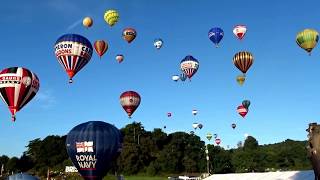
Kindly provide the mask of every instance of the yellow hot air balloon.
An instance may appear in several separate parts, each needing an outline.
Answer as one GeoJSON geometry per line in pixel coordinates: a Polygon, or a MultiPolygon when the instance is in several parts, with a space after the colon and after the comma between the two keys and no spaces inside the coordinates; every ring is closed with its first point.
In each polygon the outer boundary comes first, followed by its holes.
{"type": "Polygon", "coordinates": [[[83,26],[85,26],[87,28],[91,27],[93,25],[93,21],[91,17],[86,17],[84,18],[82,24],[83,22],[83,26]]]}
{"type": "Polygon", "coordinates": [[[311,55],[311,52],[315,46],[316,46],[319,39],[319,34],[316,30],[310,29],[305,29],[297,34],[296,38],[296,42],[301,48],[305,50],[311,55]]]}
{"type": "Polygon", "coordinates": [[[243,85],[245,81],[245,76],[242,75],[238,75],[236,79],[239,85],[243,85]]]}
{"type": "Polygon", "coordinates": [[[119,13],[115,10],[107,10],[104,15],[104,19],[111,27],[117,23],[119,19],[119,13]]]}

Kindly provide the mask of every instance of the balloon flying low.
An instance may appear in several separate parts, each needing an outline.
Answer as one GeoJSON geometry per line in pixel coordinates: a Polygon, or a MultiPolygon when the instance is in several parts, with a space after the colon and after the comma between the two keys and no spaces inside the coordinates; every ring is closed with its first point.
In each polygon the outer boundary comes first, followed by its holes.
{"type": "Polygon", "coordinates": [[[211,133],[207,133],[206,138],[210,141],[212,138],[212,134],[211,133]]]}
{"type": "Polygon", "coordinates": [[[101,121],[90,121],[85,123],[80,124],[71,129],[67,136],[66,141],[66,146],[67,152],[74,165],[85,180],[101,180],[108,171],[110,167],[112,161],[120,154],[122,146],[123,138],[119,129],[112,125],[101,121]]]}
{"type": "Polygon", "coordinates": [[[125,91],[127,92],[123,92],[120,96],[120,103],[123,108],[128,115],[128,116],[130,119],[132,115],[139,106],[141,101],[141,97],[140,96],[137,92],[133,91],[125,91]]]}
{"type": "Polygon", "coordinates": [[[2,99],[8,107],[12,115],[12,121],[16,120],[15,114],[25,106],[37,93],[39,89],[40,85],[39,79],[36,74],[25,68],[21,67],[12,67],[1,70],[0,75],[0,95],[2,99]]]}
{"type": "Polygon", "coordinates": [[[221,139],[217,138],[216,140],[215,138],[215,142],[218,146],[221,142],[221,139]]]}

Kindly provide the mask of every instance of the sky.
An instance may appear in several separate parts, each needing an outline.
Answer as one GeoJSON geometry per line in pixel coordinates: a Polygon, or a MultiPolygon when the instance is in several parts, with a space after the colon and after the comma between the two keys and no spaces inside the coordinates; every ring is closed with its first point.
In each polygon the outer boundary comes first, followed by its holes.
{"type": "Polygon", "coordinates": [[[0,20],[1,52],[0,68],[19,66],[28,68],[40,78],[40,88],[36,96],[18,113],[16,122],[12,122],[8,108],[2,101],[0,105],[0,155],[21,156],[30,141],[37,138],[44,138],[49,135],[66,135],[75,125],[94,120],[101,120],[121,128],[134,121],[142,123],[146,130],[151,131],[155,128],[167,127],[164,131],[168,133],[179,131],[189,132],[193,130],[192,123],[197,122],[203,124],[203,128],[194,132],[207,143],[214,143],[205,139],[207,133],[217,133],[222,141],[221,146],[235,147],[238,141],[243,141],[246,133],[256,138],[260,144],[268,144],[280,142],[287,139],[307,140],[306,128],[310,122],[318,122],[320,102],[320,50],[317,46],[310,56],[295,43],[296,34],[306,28],[312,28],[320,31],[318,0],[310,0],[307,5],[298,0],[286,1],[271,0],[267,1],[245,0],[241,1],[191,0],[91,0],[52,0],[38,1],[34,0],[24,1],[13,0],[3,3],[0,7],[1,16],[0,20]],[[75,76],[72,84],[68,84],[68,77],[54,55],[54,44],[59,37],[67,33],[75,33],[87,37],[92,43],[96,40],[101,39],[108,41],[109,49],[101,59],[94,53],[89,63],[75,76]],[[239,86],[234,78],[241,73],[232,63],[233,55],[240,51],[250,51],[254,57],[254,62],[248,73],[244,86],[239,86]],[[199,69],[190,82],[175,82],[171,80],[172,75],[180,73],[180,61],[189,54],[199,60],[199,69]],[[126,90],[134,90],[141,95],[141,104],[130,120],[120,105],[119,95],[126,90]],[[213,27],[221,27],[224,31],[224,36],[217,49],[208,37],[208,31],[213,27]],[[111,28],[102,17],[107,9],[116,9],[120,15],[120,21],[111,28]],[[134,27],[138,33],[136,39],[129,44],[121,38],[122,30],[127,27],[134,27]],[[243,119],[235,110],[244,99],[249,99],[251,103],[249,114],[243,119]],[[233,27],[238,24],[246,24],[248,31],[243,40],[239,41],[232,33],[233,27]],[[82,19],[87,16],[93,17],[94,23],[88,30],[82,26],[82,19]],[[164,46],[158,51],[153,45],[154,38],[163,38],[164,46]],[[115,59],[116,54],[122,54],[126,57],[120,65],[115,59]],[[198,114],[194,117],[190,111],[197,108],[198,114]],[[231,127],[232,123],[238,124],[234,131],[231,127]],[[168,119],[167,112],[171,112],[172,116],[168,119]]]}

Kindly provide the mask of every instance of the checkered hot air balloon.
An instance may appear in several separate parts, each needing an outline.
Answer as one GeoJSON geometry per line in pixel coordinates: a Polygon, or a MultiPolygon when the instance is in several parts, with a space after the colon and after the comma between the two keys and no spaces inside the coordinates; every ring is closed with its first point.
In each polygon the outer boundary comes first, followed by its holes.
{"type": "Polygon", "coordinates": [[[7,105],[12,115],[12,121],[15,121],[15,114],[21,109],[35,96],[39,89],[40,84],[37,75],[25,68],[21,67],[12,67],[4,69],[0,72],[0,95],[2,99],[7,105]]]}
{"type": "Polygon", "coordinates": [[[183,59],[182,60],[180,63],[180,67],[182,72],[184,72],[185,76],[186,75],[190,80],[192,76],[197,72],[199,67],[199,63],[198,60],[193,57],[194,56],[189,55],[187,56],[183,59]]]}
{"type": "Polygon", "coordinates": [[[243,105],[241,105],[237,107],[237,112],[244,118],[248,112],[248,108],[247,110],[243,105]]]}
{"type": "Polygon", "coordinates": [[[133,91],[127,91],[123,93],[122,93],[120,97],[120,103],[121,105],[128,115],[129,118],[131,118],[132,114],[133,114],[140,104],[141,98],[139,94],[137,92],[133,91]]]}
{"type": "Polygon", "coordinates": [[[82,36],[77,34],[67,34],[63,35],[59,38],[58,39],[55,44],[55,54],[58,61],[62,66],[65,70],[69,77],[69,83],[72,83],[72,79],[90,60],[92,56],[93,49],[91,44],[89,40],[82,36]]]}

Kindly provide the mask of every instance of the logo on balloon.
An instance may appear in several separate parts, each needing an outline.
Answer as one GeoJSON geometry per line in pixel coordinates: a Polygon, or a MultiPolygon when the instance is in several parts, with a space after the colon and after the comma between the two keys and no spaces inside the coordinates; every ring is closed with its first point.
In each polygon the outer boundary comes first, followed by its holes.
{"type": "MultiPolygon", "coordinates": [[[[82,169],[96,169],[96,164],[97,160],[95,155],[76,155],[76,159],[81,170],[82,169]]],[[[90,152],[88,153],[94,152],[94,145],[93,141],[86,141],[82,142],[76,142],[76,149],[77,153],[83,153],[90,152]]]]}

